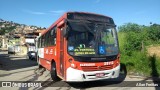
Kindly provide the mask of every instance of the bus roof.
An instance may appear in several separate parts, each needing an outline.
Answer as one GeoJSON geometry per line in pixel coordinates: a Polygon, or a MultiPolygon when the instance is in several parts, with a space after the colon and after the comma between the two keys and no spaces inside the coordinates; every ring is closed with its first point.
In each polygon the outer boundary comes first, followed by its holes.
{"type": "Polygon", "coordinates": [[[77,19],[78,20],[90,20],[99,21],[106,22],[110,22],[111,21],[114,25],[113,19],[110,17],[98,14],[86,12],[67,12],[65,13],[54,23],[47,29],[45,29],[47,30],[43,32],[42,35],[44,34],[49,30],[55,26],[60,22],[65,19],[70,19],[73,20],[71,19],[75,20],[77,19]],[[96,18],[97,17],[99,18],[96,18]]]}

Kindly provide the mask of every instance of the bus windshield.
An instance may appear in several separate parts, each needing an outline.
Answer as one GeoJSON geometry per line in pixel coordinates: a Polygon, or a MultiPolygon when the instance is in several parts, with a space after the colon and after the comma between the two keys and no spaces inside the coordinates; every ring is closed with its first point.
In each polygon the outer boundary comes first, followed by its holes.
{"type": "Polygon", "coordinates": [[[106,56],[117,55],[119,50],[118,47],[118,42],[117,35],[116,31],[115,26],[111,25],[107,25],[106,23],[88,22],[74,22],[74,24],[72,23],[69,24],[70,28],[69,27],[68,44],[68,52],[70,55],[77,56],[93,57],[96,56],[106,56]]]}

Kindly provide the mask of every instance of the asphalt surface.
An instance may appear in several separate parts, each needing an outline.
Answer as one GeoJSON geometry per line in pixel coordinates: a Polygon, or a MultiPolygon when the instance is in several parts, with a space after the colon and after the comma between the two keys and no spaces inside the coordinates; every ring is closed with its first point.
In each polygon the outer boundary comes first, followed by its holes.
{"type": "Polygon", "coordinates": [[[68,83],[61,80],[56,82],[51,79],[50,77],[50,73],[48,70],[42,69],[38,69],[37,64],[38,63],[34,60],[27,60],[25,56],[9,55],[8,55],[6,51],[0,51],[0,82],[2,85],[2,81],[5,82],[9,82],[11,81],[17,83],[38,83],[37,86],[25,87],[26,86],[14,87],[0,87],[0,90],[6,90],[10,89],[15,90],[40,90],[38,89],[53,90],[108,90],[143,90],[141,89],[150,90],[160,90],[160,86],[158,85],[159,87],[153,85],[157,85],[157,81],[159,81],[159,79],[156,81],[151,78],[137,78],[132,77],[132,78],[126,75],[127,72],[126,72],[125,68],[122,69],[120,75],[121,76],[117,79],[111,79],[99,81],[86,82],[80,83],[68,83]],[[148,85],[152,85],[153,86],[146,86],[148,85]]]}

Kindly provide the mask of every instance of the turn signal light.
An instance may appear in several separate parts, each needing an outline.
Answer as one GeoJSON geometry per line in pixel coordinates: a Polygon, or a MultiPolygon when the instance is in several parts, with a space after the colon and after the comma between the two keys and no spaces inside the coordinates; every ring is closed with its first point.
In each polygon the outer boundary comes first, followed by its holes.
{"type": "Polygon", "coordinates": [[[119,59],[115,61],[115,67],[117,67],[120,63],[119,59]]]}
{"type": "Polygon", "coordinates": [[[69,62],[71,67],[75,69],[76,68],[77,68],[76,64],[74,64],[73,59],[70,58],[68,61],[69,62]]]}
{"type": "Polygon", "coordinates": [[[72,63],[71,66],[73,68],[77,68],[77,66],[76,65],[72,63]]]}

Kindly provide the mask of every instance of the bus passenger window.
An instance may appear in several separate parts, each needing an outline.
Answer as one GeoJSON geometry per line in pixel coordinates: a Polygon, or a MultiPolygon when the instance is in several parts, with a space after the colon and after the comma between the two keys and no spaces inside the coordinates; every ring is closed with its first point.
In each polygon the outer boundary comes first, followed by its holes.
{"type": "Polygon", "coordinates": [[[56,27],[54,27],[51,31],[51,45],[56,45],[56,27]]]}

